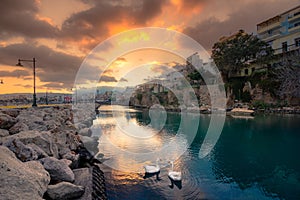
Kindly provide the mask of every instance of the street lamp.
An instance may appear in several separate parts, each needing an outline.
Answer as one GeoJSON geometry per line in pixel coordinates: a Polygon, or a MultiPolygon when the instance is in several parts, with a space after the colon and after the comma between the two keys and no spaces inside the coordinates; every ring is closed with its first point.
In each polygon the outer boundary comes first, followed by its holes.
{"type": "Polygon", "coordinates": [[[34,91],[33,96],[33,102],[32,107],[37,107],[36,98],[36,78],[35,65],[36,61],[34,57],[32,60],[20,59],[18,59],[18,64],[17,62],[16,66],[24,66],[21,63],[21,61],[28,62],[32,62],[33,64],[33,80],[34,78],[33,87],[34,91]]]}
{"type": "Polygon", "coordinates": [[[46,105],[48,105],[48,90],[46,90],[46,97],[45,102],[46,100],[46,105]]]}

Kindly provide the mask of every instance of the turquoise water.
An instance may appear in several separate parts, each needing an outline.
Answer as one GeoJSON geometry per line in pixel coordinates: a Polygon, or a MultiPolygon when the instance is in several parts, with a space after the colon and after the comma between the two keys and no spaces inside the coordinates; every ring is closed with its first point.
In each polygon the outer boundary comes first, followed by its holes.
{"type": "MultiPolygon", "coordinates": [[[[234,199],[300,199],[300,161],[299,157],[300,147],[300,116],[291,115],[279,116],[257,116],[253,118],[237,118],[227,117],[220,138],[208,156],[202,159],[198,157],[200,148],[206,133],[210,119],[210,115],[200,115],[198,132],[191,144],[184,138],[189,138],[187,133],[179,131],[180,123],[187,123],[186,126],[197,126],[192,119],[186,122],[182,122],[180,113],[168,113],[163,129],[152,138],[139,141],[135,141],[128,135],[123,137],[121,133],[116,131],[116,123],[114,119],[124,118],[127,122],[131,122],[142,131],[152,133],[157,131],[146,126],[150,121],[148,111],[140,112],[133,110],[122,115],[113,115],[108,107],[104,107],[95,123],[101,127],[99,134],[99,151],[104,154],[105,163],[109,165],[113,163],[126,168],[136,169],[136,172],[123,172],[104,165],[102,167],[106,178],[107,192],[109,199],[234,199]],[[181,184],[172,184],[167,175],[170,168],[166,160],[162,161],[163,168],[158,176],[144,177],[142,166],[146,163],[140,162],[135,162],[125,157],[121,157],[115,149],[111,147],[111,143],[126,151],[142,152],[148,150],[154,150],[160,147],[173,138],[176,134],[180,135],[181,140],[177,140],[179,147],[187,147],[186,151],[175,161],[175,170],[182,170],[183,178],[181,184]],[[107,135],[111,142],[101,139],[103,135],[107,135]]],[[[128,130],[133,130],[131,126],[128,130]]]]}

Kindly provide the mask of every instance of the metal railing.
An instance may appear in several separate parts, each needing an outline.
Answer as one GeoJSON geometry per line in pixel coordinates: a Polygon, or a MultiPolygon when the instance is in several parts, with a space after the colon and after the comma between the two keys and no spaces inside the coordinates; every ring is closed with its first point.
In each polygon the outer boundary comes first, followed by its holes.
{"type": "Polygon", "coordinates": [[[293,44],[291,45],[287,45],[285,49],[285,46],[283,49],[283,47],[275,49],[274,48],[274,53],[275,55],[278,54],[286,53],[298,50],[300,49],[300,45],[293,44]]]}

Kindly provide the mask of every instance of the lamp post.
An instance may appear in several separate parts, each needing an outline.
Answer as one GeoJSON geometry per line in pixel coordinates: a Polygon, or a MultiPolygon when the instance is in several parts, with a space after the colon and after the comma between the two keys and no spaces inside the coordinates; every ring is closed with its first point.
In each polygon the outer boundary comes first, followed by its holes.
{"type": "Polygon", "coordinates": [[[48,105],[48,90],[46,90],[46,97],[45,102],[46,100],[46,105],[48,105]]]}
{"type": "Polygon", "coordinates": [[[34,57],[32,60],[22,59],[18,59],[18,64],[17,62],[16,66],[24,66],[21,63],[21,61],[26,62],[32,62],[33,64],[33,90],[34,88],[33,97],[33,102],[32,107],[37,107],[36,98],[36,74],[35,70],[36,66],[35,65],[36,61],[34,57]]]}

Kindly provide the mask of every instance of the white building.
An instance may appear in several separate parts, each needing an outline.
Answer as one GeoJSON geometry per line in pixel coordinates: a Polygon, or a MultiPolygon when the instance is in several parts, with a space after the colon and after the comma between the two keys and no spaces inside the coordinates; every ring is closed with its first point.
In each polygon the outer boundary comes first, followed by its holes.
{"type": "Polygon", "coordinates": [[[291,9],[283,13],[277,15],[258,24],[257,25],[257,31],[258,37],[269,44],[276,51],[273,53],[277,54],[284,53],[290,51],[298,50],[300,46],[300,6],[291,9]]]}
{"type": "Polygon", "coordinates": [[[191,65],[195,67],[198,71],[199,70],[203,67],[203,61],[204,60],[200,59],[198,52],[197,52],[193,54],[187,58],[187,65],[191,65]]]}

